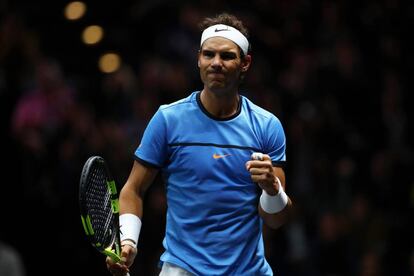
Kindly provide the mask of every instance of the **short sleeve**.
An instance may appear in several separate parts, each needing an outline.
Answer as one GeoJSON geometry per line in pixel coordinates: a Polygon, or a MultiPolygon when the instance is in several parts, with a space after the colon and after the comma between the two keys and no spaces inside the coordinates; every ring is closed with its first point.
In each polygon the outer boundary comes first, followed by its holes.
{"type": "Polygon", "coordinates": [[[272,161],[273,165],[280,166],[285,164],[286,160],[286,139],[284,130],[282,125],[280,121],[277,117],[273,116],[269,121],[267,127],[266,144],[265,142],[266,147],[266,151],[270,157],[272,161]]]}
{"type": "Polygon", "coordinates": [[[167,133],[166,122],[161,109],[158,110],[151,119],[147,126],[145,130],[140,144],[135,152],[135,159],[144,165],[153,167],[160,168],[164,165],[166,160],[168,148],[167,137],[167,133]]]}

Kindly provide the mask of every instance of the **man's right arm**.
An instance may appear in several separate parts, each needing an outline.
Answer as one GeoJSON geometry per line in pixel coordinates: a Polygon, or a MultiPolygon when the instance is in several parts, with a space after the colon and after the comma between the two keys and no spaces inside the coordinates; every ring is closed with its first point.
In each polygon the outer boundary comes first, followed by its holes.
{"type": "Polygon", "coordinates": [[[127,181],[122,189],[120,193],[120,215],[130,213],[142,218],[143,214],[143,199],[146,191],[151,184],[154,180],[158,172],[158,169],[147,167],[135,160],[127,181]]]}
{"type": "MultiPolygon", "coordinates": [[[[135,160],[129,176],[125,184],[121,190],[119,200],[120,212],[120,216],[127,214],[127,216],[134,218],[140,223],[143,215],[143,199],[146,191],[154,180],[158,172],[158,169],[144,166],[135,160]]],[[[133,264],[135,257],[137,253],[137,249],[129,243],[121,241],[122,249],[121,255],[124,265],[118,264],[114,264],[112,260],[108,257],[106,260],[108,268],[113,275],[124,275],[128,270],[127,268],[133,264]]],[[[121,229],[124,229],[125,232],[136,232],[137,225],[131,224],[133,225],[120,225],[121,229]]],[[[138,242],[138,237],[134,237],[134,241],[138,242]]],[[[138,235],[140,230],[138,229],[138,235]]]]}

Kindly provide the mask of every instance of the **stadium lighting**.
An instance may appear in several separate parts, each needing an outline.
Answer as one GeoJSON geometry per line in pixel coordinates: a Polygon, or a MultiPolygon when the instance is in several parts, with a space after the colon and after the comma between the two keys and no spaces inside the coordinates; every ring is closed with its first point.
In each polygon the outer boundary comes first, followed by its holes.
{"type": "Polygon", "coordinates": [[[77,20],[81,18],[85,13],[87,8],[85,3],[80,1],[75,1],[67,4],[64,10],[64,15],[66,19],[71,20],[77,20]]]}
{"type": "Polygon", "coordinates": [[[87,27],[86,27],[82,33],[82,40],[85,44],[92,45],[90,44],[95,44],[101,41],[103,37],[104,32],[102,28],[103,27],[101,27],[97,25],[92,25],[87,27]]]}
{"type": "Polygon", "coordinates": [[[101,56],[99,60],[98,66],[101,72],[106,73],[112,73],[116,71],[120,68],[121,63],[121,59],[119,55],[115,53],[106,53],[101,56]]]}

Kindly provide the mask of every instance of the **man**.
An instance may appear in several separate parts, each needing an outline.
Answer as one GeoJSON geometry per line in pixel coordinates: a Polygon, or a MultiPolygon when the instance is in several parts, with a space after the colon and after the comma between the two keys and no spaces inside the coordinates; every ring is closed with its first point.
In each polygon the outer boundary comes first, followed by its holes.
{"type": "Polygon", "coordinates": [[[141,225],[142,210],[144,194],[160,169],[164,173],[166,181],[167,211],[166,231],[163,243],[165,250],[160,258],[162,266],[160,275],[273,275],[272,271],[265,258],[262,231],[262,222],[275,229],[285,222],[292,204],[284,191],[285,175],[281,166],[285,161],[285,135],[280,121],[272,114],[255,105],[239,93],[239,86],[251,63],[247,33],[241,21],[229,14],[222,14],[214,18],[206,18],[202,24],[203,30],[198,58],[201,79],[204,84],[203,90],[194,92],[186,98],[171,104],[161,106],[148,124],[140,144],[135,153],[135,161],[129,177],[120,194],[120,217],[123,264],[115,264],[107,257],[107,266],[113,275],[125,275],[137,254],[136,248],[141,225]]]}

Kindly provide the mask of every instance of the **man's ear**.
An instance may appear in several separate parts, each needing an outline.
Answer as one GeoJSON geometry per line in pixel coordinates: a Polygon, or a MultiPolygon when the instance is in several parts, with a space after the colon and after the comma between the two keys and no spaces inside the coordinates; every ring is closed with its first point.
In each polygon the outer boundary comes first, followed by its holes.
{"type": "Polygon", "coordinates": [[[251,55],[247,55],[242,59],[241,70],[243,72],[247,72],[251,64],[252,60],[251,55]]]}

